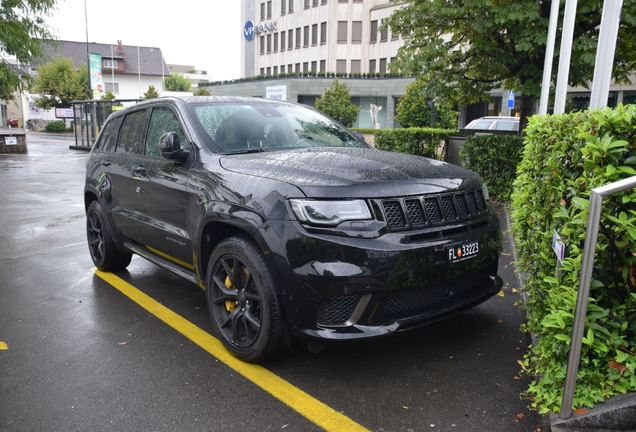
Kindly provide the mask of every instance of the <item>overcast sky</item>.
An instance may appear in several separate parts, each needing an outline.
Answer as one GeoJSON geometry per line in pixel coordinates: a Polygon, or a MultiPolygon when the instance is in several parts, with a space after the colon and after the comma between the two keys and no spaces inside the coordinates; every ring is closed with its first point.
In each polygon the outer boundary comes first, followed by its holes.
{"type": "Polygon", "coordinates": [[[120,39],[124,45],[154,47],[161,48],[166,63],[173,64],[191,65],[198,69],[206,70],[213,80],[240,78],[240,42],[243,26],[240,21],[240,0],[175,0],[171,1],[131,0],[57,0],[57,8],[47,20],[52,31],[61,40],[86,41],[85,3],[88,17],[88,38],[90,42],[114,44],[120,39]]]}

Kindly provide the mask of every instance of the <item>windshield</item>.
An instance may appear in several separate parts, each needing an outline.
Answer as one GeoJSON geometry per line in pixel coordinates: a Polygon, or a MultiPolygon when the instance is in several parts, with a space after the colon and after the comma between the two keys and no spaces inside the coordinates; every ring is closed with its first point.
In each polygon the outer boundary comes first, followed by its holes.
{"type": "Polygon", "coordinates": [[[197,104],[192,106],[191,110],[209,139],[209,147],[214,151],[225,153],[238,153],[319,146],[346,147],[367,147],[347,130],[327,117],[313,110],[295,105],[278,105],[265,103],[261,104],[197,104]]]}

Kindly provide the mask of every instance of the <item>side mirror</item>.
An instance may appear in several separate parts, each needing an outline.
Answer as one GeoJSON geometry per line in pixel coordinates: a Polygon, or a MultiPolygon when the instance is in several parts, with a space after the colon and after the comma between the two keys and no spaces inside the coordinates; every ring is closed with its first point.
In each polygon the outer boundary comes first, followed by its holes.
{"type": "Polygon", "coordinates": [[[188,152],[181,148],[179,136],[176,132],[169,132],[162,135],[159,140],[159,145],[161,154],[164,158],[179,161],[185,161],[188,156],[188,152]]]}

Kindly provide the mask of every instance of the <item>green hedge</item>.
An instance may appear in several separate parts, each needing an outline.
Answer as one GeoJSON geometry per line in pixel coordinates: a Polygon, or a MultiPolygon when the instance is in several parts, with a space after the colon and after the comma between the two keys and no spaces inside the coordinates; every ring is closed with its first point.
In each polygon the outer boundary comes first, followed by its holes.
{"type": "Polygon", "coordinates": [[[45,131],[48,132],[66,132],[67,130],[65,123],[62,121],[55,121],[48,123],[45,127],[45,131]]]}
{"type": "Polygon", "coordinates": [[[375,134],[375,147],[382,150],[393,151],[417,155],[443,160],[445,155],[445,147],[444,142],[452,135],[458,132],[454,130],[423,128],[402,128],[394,129],[378,130],[375,134]]]}
{"type": "Polygon", "coordinates": [[[523,138],[515,135],[476,135],[468,136],[459,155],[465,160],[464,167],[480,174],[488,187],[490,196],[499,201],[509,201],[513,182],[516,177],[517,165],[521,161],[523,148],[523,138]]]}
{"type": "MultiPolygon", "coordinates": [[[[534,116],[527,127],[523,159],[520,163],[512,197],[511,218],[518,258],[517,269],[525,273],[528,315],[523,329],[534,334],[539,339],[526,356],[524,364],[529,374],[535,377],[527,392],[534,406],[542,413],[559,410],[562,394],[588,217],[590,189],[636,175],[636,106],[620,106],[615,108],[550,116],[534,116]],[[568,246],[559,281],[555,275],[556,257],[551,248],[552,231],[557,232],[568,246]]],[[[636,390],[636,191],[630,190],[604,199],[583,346],[573,408],[590,407],[610,396],[636,390]]]]}

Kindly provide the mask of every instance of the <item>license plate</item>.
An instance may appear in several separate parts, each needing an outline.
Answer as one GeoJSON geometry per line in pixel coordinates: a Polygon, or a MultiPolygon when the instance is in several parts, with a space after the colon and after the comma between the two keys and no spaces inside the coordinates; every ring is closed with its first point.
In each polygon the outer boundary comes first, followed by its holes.
{"type": "Polygon", "coordinates": [[[448,262],[452,263],[460,261],[474,257],[479,253],[479,241],[471,241],[460,244],[448,247],[447,250],[448,262]]]}

